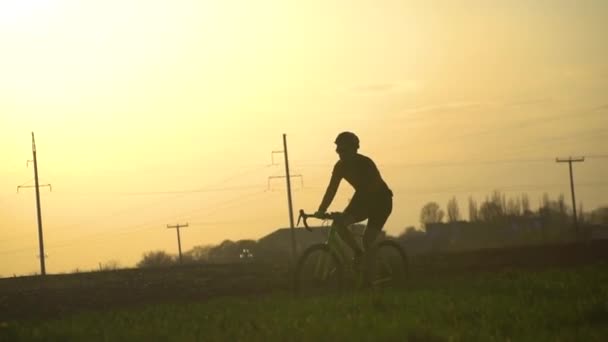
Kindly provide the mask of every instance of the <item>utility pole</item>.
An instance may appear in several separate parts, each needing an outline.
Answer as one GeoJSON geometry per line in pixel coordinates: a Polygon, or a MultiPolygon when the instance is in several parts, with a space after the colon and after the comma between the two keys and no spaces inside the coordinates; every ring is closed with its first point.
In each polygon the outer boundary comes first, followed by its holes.
{"type": "Polygon", "coordinates": [[[169,229],[175,228],[177,231],[177,235],[179,254],[179,259],[180,265],[182,262],[182,254],[181,243],[180,232],[180,228],[187,227],[188,227],[188,223],[184,224],[177,224],[172,226],[168,225],[167,226],[168,230],[169,229]]]}
{"type": "MultiPolygon", "coordinates": [[[[34,166],[35,186],[17,186],[17,193],[20,188],[35,188],[37,211],[38,232],[39,242],[39,253],[41,273],[42,277],[46,275],[45,260],[46,256],[44,252],[44,243],[42,225],[42,221],[40,201],[39,187],[48,187],[52,190],[51,184],[39,185],[38,171],[37,164],[37,156],[34,132],[32,132],[32,142],[33,162],[34,166]]],[[[29,165],[29,159],[26,165],[29,165]]]]}
{"type": "Polygon", "coordinates": [[[572,163],[575,162],[584,162],[584,157],[582,157],[574,159],[571,157],[567,158],[569,159],[564,159],[556,158],[556,162],[559,163],[566,163],[566,161],[569,165],[570,182],[573,212],[574,225],[576,230],[576,232],[578,235],[579,231],[576,206],[574,186],[573,178],[573,174],[572,163]]]}
{"type": "Polygon", "coordinates": [[[285,161],[285,169],[287,185],[288,204],[289,210],[289,216],[291,233],[292,247],[292,259],[295,263],[296,257],[296,246],[295,233],[294,229],[295,229],[293,213],[293,209],[291,187],[291,180],[289,166],[288,152],[287,145],[286,134],[283,134],[284,157],[285,161]]]}
{"type": "Polygon", "coordinates": [[[302,175],[290,175],[288,152],[286,134],[283,134],[283,151],[272,151],[272,162],[274,166],[274,154],[278,153],[282,153],[284,155],[285,167],[285,176],[273,176],[269,177],[269,184],[271,179],[276,178],[286,178],[287,186],[288,207],[289,211],[289,218],[291,235],[292,249],[292,259],[295,263],[296,257],[296,248],[295,229],[293,213],[293,208],[291,186],[291,177],[300,177],[302,180],[302,175]]]}

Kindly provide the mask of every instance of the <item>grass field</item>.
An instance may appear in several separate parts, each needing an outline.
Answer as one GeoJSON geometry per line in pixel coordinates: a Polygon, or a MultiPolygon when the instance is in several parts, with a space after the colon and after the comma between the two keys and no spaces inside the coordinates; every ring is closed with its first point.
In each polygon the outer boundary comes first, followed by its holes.
{"type": "Polygon", "coordinates": [[[507,341],[608,341],[608,263],[601,262],[590,266],[580,266],[566,269],[550,268],[541,271],[513,270],[474,274],[456,274],[415,280],[405,289],[354,291],[315,297],[297,298],[283,291],[256,297],[249,296],[219,297],[192,303],[172,303],[145,305],[123,309],[82,312],[57,319],[27,320],[0,323],[0,340],[49,341],[308,341],[316,340],[348,341],[507,341]]]}

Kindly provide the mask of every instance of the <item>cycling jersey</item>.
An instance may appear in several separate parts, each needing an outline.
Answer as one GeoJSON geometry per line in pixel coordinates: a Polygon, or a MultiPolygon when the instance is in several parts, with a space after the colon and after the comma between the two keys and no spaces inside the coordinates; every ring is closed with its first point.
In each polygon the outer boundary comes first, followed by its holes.
{"type": "Polygon", "coordinates": [[[339,160],[334,167],[330,183],[318,211],[325,212],[332,201],[334,197],[341,180],[344,179],[355,188],[354,203],[349,208],[367,208],[375,202],[387,204],[387,199],[392,198],[392,192],[382,178],[374,162],[369,158],[361,154],[357,154],[347,160],[339,160]]]}
{"type": "Polygon", "coordinates": [[[356,154],[354,158],[347,160],[339,160],[335,165],[332,174],[332,179],[345,179],[355,190],[357,192],[364,194],[386,194],[390,192],[390,190],[382,178],[378,169],[373,161],[369,158],[360,154],[356,154]]]}

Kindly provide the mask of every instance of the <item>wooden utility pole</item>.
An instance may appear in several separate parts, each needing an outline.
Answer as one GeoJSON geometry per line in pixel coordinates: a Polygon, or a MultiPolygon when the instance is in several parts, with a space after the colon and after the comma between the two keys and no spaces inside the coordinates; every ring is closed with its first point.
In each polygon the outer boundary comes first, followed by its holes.
{"type": "Polygon", "coordinates": [[[284,155],[285,163],[286,176],[287,186],[288,204],[289,210],[289,216],[291,232],[292,248],[292,259],[295,263],[296,257],[296,247],[294,219],[293,214],[293,209],[291,187],[291,180],[289,166],[288,152],[287,145],[286,134],[283,134],[284,155]]]}
{"type": "Polygon", "coordinates": [[[579,233],[576,205],[574,186],[573,178],[573,174],[572,163],[575,162],[584,162],[584,157],[574,159],[571,157],[567,159],[564,159],[556,158],[556,162],[559,163],[566,163],[566,161],[569,165],[570,182],[571,190],[572,203],[573,213],[574,225],[577,233],[579,233]]]}
{"type": "Polygon", "coordinates": [[[299,177],[302,181],[303,185],[303,179],[302,175],[291,175],[289,167],[289,161],[287,145],[286,134],[283,134],[283,145],[284,149],[281,151],[272,151],[271,155],[272,157],[272,165],[275,165],[274,160],[274,154],[281,153],[284,155],[285,167],[285,176],[274,176],[268,177],[269,183],[269,189],[270,187],[270,179],[279,178],[286,178],[287,188],[288,207],[289,213],[289,219],[291,235],[292,249],[292,261],[295,262],[297,254],[296,246],[295,231],[294,219],[293,214],[293,206],[291,186],[291,177],[299,177]]]}
{"type": "Polygon", "coordinates": [[[174,226],[167,225],[167,228],[170,229],[175,228],[177,231],[177,235],[179,254],[179,259],[180,265],[182,262],[182,254],[181,243],[180,232],[180,228],[187,227],[188,227],[188,223],[182,225],[180,224],[172,225],[174,226]]]}
{"type": "Polygon", "coordinates": [[[36,145],[35,141],[34,132],[32,132],[32,147],[33,157],[35,186],[17,186],[17,192],[21,188],[29,188],[34,187],[35,189],[36,200],[37,210],[38,234],[39,240],[39,254],[41,274],[42,276],[46,275],[45,258],[46,256],[44,252],[44,244],[42,224],[42,220],[40,200],[40,196],[39,187],[49,187],[52,191],[51,184],[39,185],[38,169],[37,158],[36,145]]]}

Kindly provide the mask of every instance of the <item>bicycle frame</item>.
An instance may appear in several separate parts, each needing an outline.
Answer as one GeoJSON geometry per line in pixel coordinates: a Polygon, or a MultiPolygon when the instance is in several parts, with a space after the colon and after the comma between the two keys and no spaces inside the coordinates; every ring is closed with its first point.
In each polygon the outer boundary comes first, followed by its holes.
{"type": "MultiPolygon", "coordinates": [[[[347,253],[344,248],[342,240],[333,224],[328,227],[329,229],[327,239],[325,243],[333,253],[337,256],[339,260],[342,264],[346,264],[348,261],[347,253]]],[[[335,212],[331,213],[327,213],[320,217],[313,215],[307,214],[302,210],[300,210],[300,214],[298,220],[297,225],[299,225],[300,221],[303,221],[304,226],[308,231],[312,231],[307,223],[307,219],[310,217],[326,220],[334,220],[337,216],[342,214],[335,212]]]]}
{"type": "Polygon", "coordinates": [[[347,260],[346,252],[341,244],[342,240],[336,230],[332,224],[329,229],[327,241],[325,242],[329,247],[332,252],[334,252],[341,262],[343,262],[347,260]]]}

